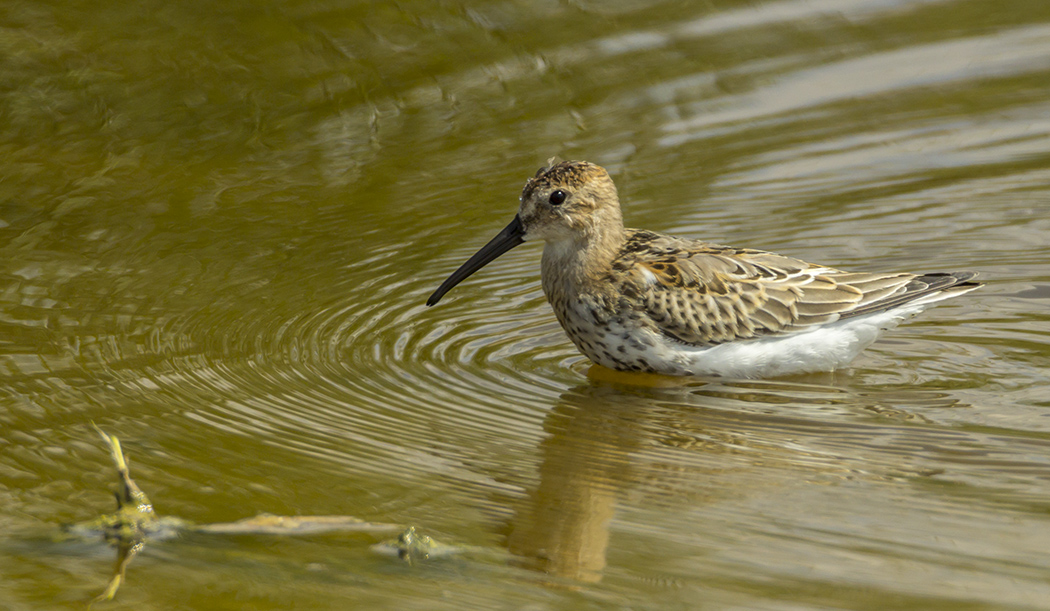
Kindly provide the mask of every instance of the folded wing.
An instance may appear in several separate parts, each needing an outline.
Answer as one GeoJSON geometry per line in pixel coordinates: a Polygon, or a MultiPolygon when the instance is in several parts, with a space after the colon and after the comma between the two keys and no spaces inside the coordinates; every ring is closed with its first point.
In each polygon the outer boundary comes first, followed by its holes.
{"type": "Polygon", "coordinates": [[[663,236],[636,230],[613,267],[623,271],[621,293],[665,335],[686,344],[709,345],[749,338],[791,333],[849,318],[882,312],[909,304],[935,301],[981,286],[968,281],[977,274],[969,272],[918,275],[905,273],[850,273],[767,252],[714,245],[663,236]]]}

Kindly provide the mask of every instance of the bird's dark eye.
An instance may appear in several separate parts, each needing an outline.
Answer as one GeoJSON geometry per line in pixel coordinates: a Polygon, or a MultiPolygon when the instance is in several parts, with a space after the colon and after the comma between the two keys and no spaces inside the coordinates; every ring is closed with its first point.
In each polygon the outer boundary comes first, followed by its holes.
{"type": "Polygon", "coordinates": [[[550,194],[549,199],[549,203],[553,205],[559,205],[563,203],[566,199],[567,195],[564,191],[560,190],[555,190],[550,194]]]}

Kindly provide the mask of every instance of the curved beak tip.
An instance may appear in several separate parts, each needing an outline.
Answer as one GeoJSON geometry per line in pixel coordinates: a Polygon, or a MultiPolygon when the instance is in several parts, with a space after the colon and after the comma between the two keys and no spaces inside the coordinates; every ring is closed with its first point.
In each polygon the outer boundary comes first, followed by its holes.
{"type": "Polygon", "coordinates": [[[444,295],[455,286],[499,256],[524,242],[525,229],[518,215],[498,234],[450,275],[426,301],[428,307],[437,304],[444,295]]]}

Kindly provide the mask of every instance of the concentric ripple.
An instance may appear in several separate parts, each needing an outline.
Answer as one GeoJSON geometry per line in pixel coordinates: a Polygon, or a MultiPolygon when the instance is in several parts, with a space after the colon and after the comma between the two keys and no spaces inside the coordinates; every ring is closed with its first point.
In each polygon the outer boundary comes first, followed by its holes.
{"type": "Polygon", "coordinates": [[[9,3],[0,36],[4,139],[0,146],[0,482],[0,608],[81,608],[105,585],[108,549],[37,544],[61,522],[87,520],[110,508],[113,474],[92,422],[125,440],[135,478],[163,513],[202,523],[233,521],[257,514],[347,514],[371,521],[417,526],[444,541],[496,554],[413,567],[371,555],[366,541],[346,537],[189,537],[147,548],[120,593],[139,608],[368,608],[791,607],[953,608],[959,604],[1040,608],[1049,598],[1047,372],[1050,368],[1049,124],[1050,12],[1038,2],[847,0],[693,3],[423,3],[267,2],[106,4],[43,1],[9,3]],[[524,180],[552,155],[602,163],[616,179],[628,225],[777,252],[858,271],[978,270],[987,287],[931,309],[870,347],[847,371],[770,381],[634,378],[590,366],[561,331],[539,289],[539,245],[530,242],[494,261],[429,309],[426,296],[510,219],[524,180]]]}
{"type": "MultiPolygon", "coordinates": [[[[235,318],[224,307],[205,308],[181,318],[168,334],[195,338],[200,354],[166,359],[145,368],[150,386],[176,398],[189,420],[315,456],[331,466],[352,465],[355,471],[389,472],[402,464],[401,477],[422,477],[433,468],[447,473],[453,466],[442,463],[441,446],[448,443],[458,449],[532,442],[545,411],[566,385],[579,379],[584,360],[567,341],[547,307],[536,281],[535,249],[527,249],[489,267],[480,283],[465,286],[439,307],[427,308],[422,302],[439,279],[425,283],[406,273],[397,247],[387,246],[328,275],[340,277],[339,283],[310,291],[308,299],[289,298],[281,307],[240,310],[235,318]]],[[[262,282],[247,302],[272,303],[276,294],[294,294],[295,287],[262,282]]],[[[469,248],[445,253],[427,267],[431,275],[443,274],[469,253],[469,248]]],[[[310,269],[300,270],[303,287],[312,283],[310,269]]]]}

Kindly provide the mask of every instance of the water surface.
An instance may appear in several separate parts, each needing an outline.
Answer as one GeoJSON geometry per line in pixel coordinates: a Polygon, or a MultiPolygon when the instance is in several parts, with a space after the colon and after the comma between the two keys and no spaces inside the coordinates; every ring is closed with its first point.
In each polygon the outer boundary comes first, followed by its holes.
{"type": "Polygon", "coordinates": [[[122,438],[137,480],[163,513],[202,523],[232,521],[264,512],[292,515],[339,514],[410,526],[473,553],[414,566],[369,551],[376,539],[357,535],[296,537],[191,535],[145,548],[111,608],[167,609],[412,608],[1040,609],[1050,600],[1050,266],[1050,5],[1036,0],[785,0],[774,2],[433,3],[259,2],[8,2],[0,15],[0,453],[0,608],[82,608],[109,579],[113,551],[98,543],[52,543],[58,525],[108,512],[114,474],[91,422],[122,438]],[[769,381],[641,379],[590,368],[559,329],[539,289],[538,245],[512,250],[428,310],[424,299],[452,270],[511,219],[523,181],[553,155],[603,163],[619,184],[627,224],[869,271],[978,270],[987,287],[937,307],[879,341],[845,371],[769,381]]]}

